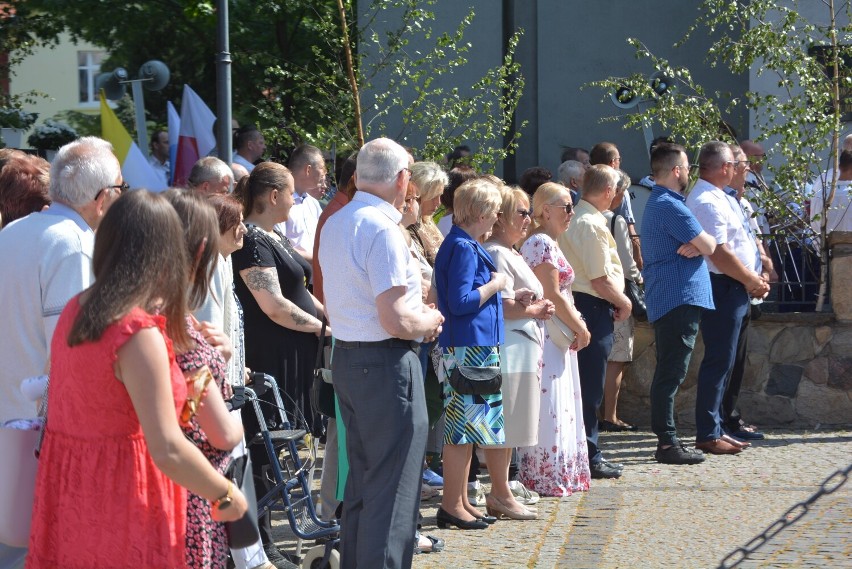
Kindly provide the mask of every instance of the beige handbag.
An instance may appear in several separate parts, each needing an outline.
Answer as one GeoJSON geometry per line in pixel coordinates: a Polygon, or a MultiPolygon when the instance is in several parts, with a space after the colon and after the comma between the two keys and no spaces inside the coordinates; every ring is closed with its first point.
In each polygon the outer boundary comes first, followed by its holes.
{"type": "Polygon", "coordinates": [[[552,342],[561,350],[567,352],[577,335],[560,319],[554,314],[551,318],[545,321],[546,328],[552,342]]]}

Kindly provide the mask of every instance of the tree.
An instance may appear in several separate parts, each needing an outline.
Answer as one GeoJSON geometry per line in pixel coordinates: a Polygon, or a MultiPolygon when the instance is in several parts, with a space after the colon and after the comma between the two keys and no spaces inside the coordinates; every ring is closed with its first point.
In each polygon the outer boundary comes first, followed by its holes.
{"type": "MultiPolygon", "coordinates": [[[[613,93],[619,88],[651,103],[626,118],[625,128],[634,128],[656,124],[689,146],[717,138],[735,142],[725,120],[731,108],[745,104],[754,114],[754,125],[761,133],[758,139],[769,145],[767,150],[784,159],[768,166],[777,187],[785,189],[783,197],[766,191],[759,196],[762,206],[796,219],[804,231],[808,231],[807,222],[789,203],[803,203],[808,197],[802,194],[809,182],[831,168],[834,173],[831,179],[824,179],[825,187],[830,188],[826,209],[831,205],[837,184],[838,138],[843,127],[841,85],[848,90],[851,84],[849,60],[852,31],[848,24],[852,10],[851,1],[821,0],[823,12],[821,22],[812,21],[798,9],[796,1],[764,0],[753,2],[722,0],[704,0],[698,10],[701,14],[678,45],[688,41],[692,34],[719,34],[708,54],[710,66],[725,65],[734,73],[745,74],[754,69],[758,76],[767,75],[775,77],[778,93],[747,91],[743,100],[719,92],[708,93],[694,81],[688,68],[671,66],[669,62],[652,54],[640,39],[630,37],[629,42],[636,50],[636,58],[649,60],[655,68],[673,79],[677,88],[660,97],[645,76],[611,77],[593,84],[613,93]],[[838,16],[845,14],[846,26],[838,26],[838,16]]],[[[822,218],[820,240],[821,273],[817,310],[821,310],[825,298],[828,269],[828,253],[824,212],[813,212],[822,218]]]]}

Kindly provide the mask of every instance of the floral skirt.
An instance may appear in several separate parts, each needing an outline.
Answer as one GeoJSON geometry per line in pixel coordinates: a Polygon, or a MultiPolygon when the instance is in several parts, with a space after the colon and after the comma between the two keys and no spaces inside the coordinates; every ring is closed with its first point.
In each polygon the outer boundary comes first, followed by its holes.
{"type": "MultiPolygon", "coordinates": [[[[505,443],[502,393],[487,395],[470,395],[457,393],[445,379],[444,388],[446,414],[445,419],[444,443],[457,445],[474,443],[480,445],[501,445],[505,443]]],[[[500,357],[497,347],[449,347],[442,350],[442,360],[446,378],[459,365],[469,366],[500,367],[500,357]]]]}

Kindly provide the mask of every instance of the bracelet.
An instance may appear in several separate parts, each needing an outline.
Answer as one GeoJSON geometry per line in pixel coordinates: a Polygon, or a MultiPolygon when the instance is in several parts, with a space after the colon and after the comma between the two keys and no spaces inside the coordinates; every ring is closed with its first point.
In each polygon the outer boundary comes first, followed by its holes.
{"type": "Polygon", "coordinates": [[[212,506],[221,510],[228,508],[232,504],[233,482],[230,480],[228,480],[228,486],[227,491],[225,495],[212,502],[212,506]]]}

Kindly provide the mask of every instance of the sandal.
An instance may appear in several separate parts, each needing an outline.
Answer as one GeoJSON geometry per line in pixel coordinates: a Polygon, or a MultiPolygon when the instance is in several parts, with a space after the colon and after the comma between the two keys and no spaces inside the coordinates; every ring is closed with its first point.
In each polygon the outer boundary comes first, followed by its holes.
{"type": "Polygon", "coordinates": [[[444,549],[445,543],[443,539],[417,533],[414,549],[414,554],[439,552],[444,549]],[[425,539],[429,541],[429,545],[421,544],[421,539],[425,539]]]}

